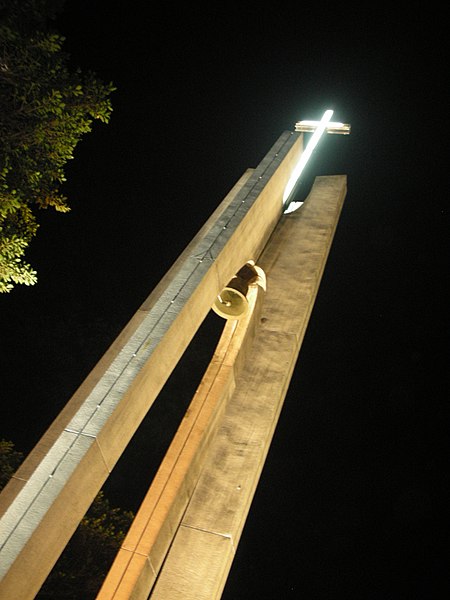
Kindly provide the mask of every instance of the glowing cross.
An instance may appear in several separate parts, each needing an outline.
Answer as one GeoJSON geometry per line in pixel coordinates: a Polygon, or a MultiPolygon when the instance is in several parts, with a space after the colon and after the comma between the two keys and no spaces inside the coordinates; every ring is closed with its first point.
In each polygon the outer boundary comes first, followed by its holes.
{"type": "Polygon", "coordinates": [[[296,132],[314,132],[301,156],[299,161],[295,167],[284,191],[283,198],[283,205],[286,206],[285,214],[292,212],[301,206],[304,202],[289,202],[289,199],[298,180],[312,153],[324,132],[333,133],[350,134],[350,125],[338,122],[333,122],[330,120],[333,114],[333,110],[327,110],[320,121],[300,121],[296,123],[295,128],[296,132]]]}
{"type": "MultiPolygon", "coordinates": [[[[342,134],[346,135],[350,134],[351,127],[350,124],[329,121],[327,124],[325,129],[326,133],[335,134],[342,134]]],[[[316,130],[320,124],[320,121],[307,120],[303,120],[295,123],[295,131],[300,132],[312,132],[316,130]]]]}

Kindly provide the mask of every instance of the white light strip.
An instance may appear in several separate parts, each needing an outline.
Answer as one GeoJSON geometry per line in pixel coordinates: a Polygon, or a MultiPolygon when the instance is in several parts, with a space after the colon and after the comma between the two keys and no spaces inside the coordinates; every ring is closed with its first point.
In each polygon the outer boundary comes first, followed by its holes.
{"type": "MultiPolygon", "coordinates": [[[[301,120],[303,121],[299,121],[296,125],[303,126],[312,127],[316,127],[319,125],[319,121],[309,120],[301,120]]],[[[346,124],[339,122],[335,122],[329,121],[327,125],[327,129],[330,128],[342,128],[346,126],[346,124]]]]}
{"type": "Polygon", "coordinates": [[[296,184],[306,164],[311,156],[313,151],[328,125],[333,114],[333,110],[327,110],[324,114],[307,145],[300,157],[299,161],[294,169],[290,178],[285,188],[283,196],[283,205],[286,203],[296,184]]]}
{"type": "MultiPolygon", "coordinates": [[[[330,121],[325,129],[328,134],[341,134],[346,135],[350,134],[351,129],[351,125],[347,123],[335,122],[330,121]]],[[[319,121],[306,120],[302,120],[295,124],[295,132],[313,132],[319,124],[319,121]]]]}

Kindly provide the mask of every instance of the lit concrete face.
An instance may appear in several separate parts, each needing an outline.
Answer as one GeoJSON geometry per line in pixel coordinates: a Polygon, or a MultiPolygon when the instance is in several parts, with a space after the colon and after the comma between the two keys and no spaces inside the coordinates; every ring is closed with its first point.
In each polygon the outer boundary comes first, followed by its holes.
{"type": "Polygon", "coordinates": [[[346,176],[318,178],[302,211],[281,219],[259,259],[269,276],[267,297],[258,295],[258,309],[240,321],[229,321],[203,379],[175,436],[98,595],[97,600],[162,600],[168,598],[187,600],[210,600],[221,596],[286,393],[315,299],[346,191],[346,176]]]}
{"type": "Polygon", "coordinates": [[[222,203],[139,310],[60,414],[0,496],[0,597],[30,599],[35,596],[72,534],[204,319],[218,294],[244,263],[259,257],[283,212],[283,191],[302,152],[302,134],[285,132],[254,171],[247,172],[222,203]]]}
{"type": "Polygon", "coordinates": [[[265,287],[255,283],[250,286],[246,296],[249,308],[240,320],[227,320],[215,352],[157,472],[97,597],[97,600],[146,599],[157,577],[194,490],[228,401],[235,389],[237,379],[246,361],[259,321],[265,287]]]}
{"type": "MultiPolygon", "coordinates": [[[[258,261],[267,276],[267,287],[258,328],[252,346],[212,443],[203,469],[154,587],[132,597],[141,600],[213,600],[221,597],[274,432],[317,293],[346,192],[346,176],[318,177],[302,209],[282,218],[258,261]]],[[[116,595],[113,600],[122,600],[127,597],[116,595]]]]}

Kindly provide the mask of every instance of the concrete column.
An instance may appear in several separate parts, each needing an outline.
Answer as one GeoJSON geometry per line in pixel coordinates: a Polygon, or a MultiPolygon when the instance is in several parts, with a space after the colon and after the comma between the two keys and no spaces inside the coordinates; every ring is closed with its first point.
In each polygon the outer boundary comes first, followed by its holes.
{"type": "Polygon", "coordinates": [[[205,464],[154,588],[149,592],[130,597],[157,600],[213,600],[221,596],[236,550],[281,410],[316,296],[346,192],[346,176],[318,177],[308,198],[299,210],[281,219],[258,261],[267,275],[267,287],[259,325],[251,348],[210,448],[205,464]]]}
{"type": "Polygon", "coordinates": [[[0,496],[0,598],[33,599],[79,523],[204,319],[217,295],[233,276],[246,262],[259,256],[281,216],[283,191],[302,153],[302,134],[284,132],[256,169],[244,175],[137,312],[33,450],[0,496]]]}

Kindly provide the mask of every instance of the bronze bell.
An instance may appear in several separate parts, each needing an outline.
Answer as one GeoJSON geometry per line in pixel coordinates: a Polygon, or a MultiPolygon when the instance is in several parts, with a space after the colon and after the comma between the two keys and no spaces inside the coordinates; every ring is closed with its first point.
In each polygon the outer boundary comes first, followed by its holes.
{"type": "Polygon", "coordinates": [[[247,293],[250,284],[255,282],[258,278],[259,274],[251,263],[246,263],[230,281],[217,297],[212,308],[218,315],[226,319],[240,319],[248,312],[248,306],[247,293]]]}

